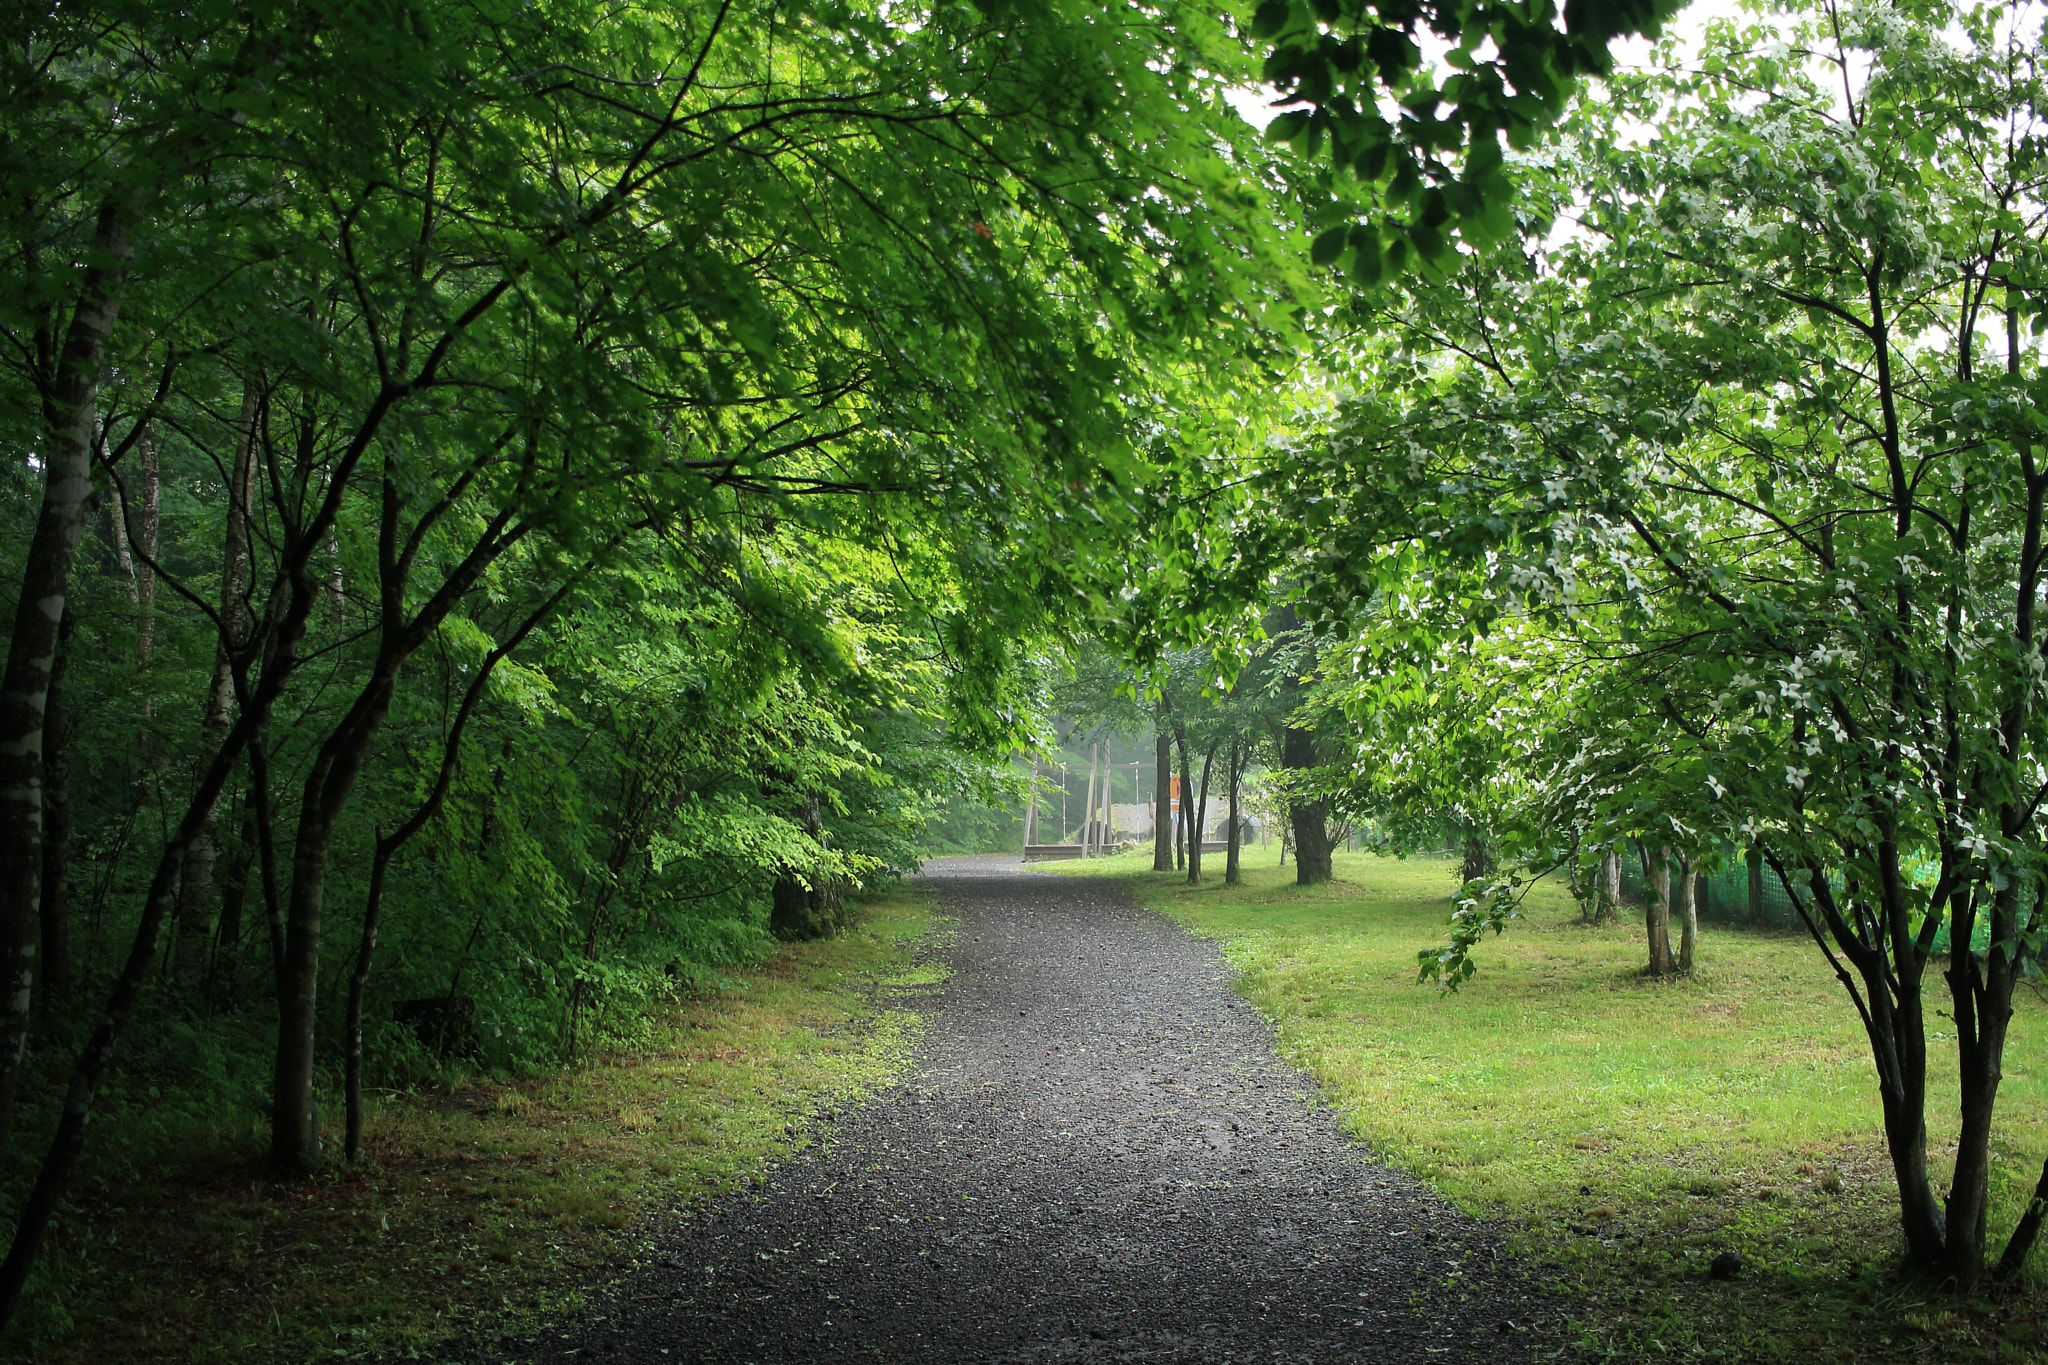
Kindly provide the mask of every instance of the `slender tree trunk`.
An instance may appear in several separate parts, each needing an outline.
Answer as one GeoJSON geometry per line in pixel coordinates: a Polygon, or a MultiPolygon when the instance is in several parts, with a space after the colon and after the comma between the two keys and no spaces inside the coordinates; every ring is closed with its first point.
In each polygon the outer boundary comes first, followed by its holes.
{"type": "MultiPolygon", "coordinates": [[[[155,957],[159,935],[173,905],[180,863],[204,811],[215,802],[242,748],[256,729],[254,716],[234,728],[211,759],[184,814],[171,833],[155,869],[129,955],[114,983],[107,1005],[70,1078],[53,1141],[24,1204],[7,1257],[0,1265],[0,1326],[11,1318],[83,1145],[93,1103],[115,1049],[155,957]]],[[[266,679],[266,709],[283,679],[266,679]]]]}
{"type": "Polygon", "coordinates": [[[29,1019],[39,934],[43,812],[42,765],[46,700],[79,539],[91,498],[91,469],[99,384],[107,343],[116,323],[130,255],[123,204],[110,199],[98,212],[89,259],[44,405],[43,496],[24,562],[4,677],[0,677],[0,952],[5,952],[4,1015],[0,1015],[0,1151],[10,1134],[29,1019]]]}
{"type": "MultiPolygon", "coordinates": [[[[352,1163],[360,1156],[363,1127],[362,1073],[363,1051],[363,1009],[380,920],[384,886],[390,861],[403,846],[441,812],[458,769],[465,732],[496,665],[517,648],[537,625],[547,618],[574,587],[573,578],[530,614],[506,640],[492,649],[468,685],[443,744],[442,758],[433,789],[407,820],[386,836],[380,833],[376,839],[355,968],[352,973],[345,1017],[345,1158],[352,1163]]],[[[445,1029],[456,999],[461,971],[483,923],[480,918],[451,980],[442,1022],[445,1029]]],[[[501,765],[494,787],[501,787],[505,771],[501,765]]],[[[505,754],[509,761],[510,741],[508,737],[505,754]]]]}
{"type": "MultiPolygon", "coordinates": [[[[289,1173],[310,1174],[321,1161],[314,1083],[317,1004],[325,882],[336,824],[350,797],[373,742],[388,715],[402,667],[499,556],[525,533],[504,533],[512,513],[502,513],[408,622],[404,614],[404,582],[393,562],[380,566],[381,638],[377,660],[353,704],[322,745],[305,781],[294,848],[292,887],[287,905],[279,1005],[280,1024],[272,1091],[272,1164],[289,1173]]],[[[402,500],[387,463],[384,484],[387,524],[393,523],[402,500]]],[[[551,608],[580,580],[580,573],[564,583],[548,601],[551,608]]]]}
{"type": "MultiPolygon", "coordinates": [[[[297,649],[316,598],[308,569],[311,552],[330,530],[341,503],[339,494],[405,391],[386,384],[372,400],[332,471],[333,487],[305,522],[293,527],[279,564],[280,581],[289,587],[288,600],[268,629],[260,681],[205,769],[183,816],[171,829],[153,875],[129,955],[110,992],[108,1005],[74,1070],[51,1145],[21,1211],[9,1253],[0,1267],[0,1328],[11,1318],[80,1152],[97,1092],[151,965],[165,920],[173,910],[183,858],[200,824],[214,806],[243,749],[260,737],[277,699],[297,668],[297,649]]],[[[518,538],[502,534],[510,513],[490,523],[491,542],[472,552],[413,619],[416,631],[430,632],[503,549],[518,538]]],[[[39,756],[41,711],[48,674],[45,662],[34,690],[34,753],[39,756]]],[[[0,755],[7,754],[10,735],[6,710],[21,695],[9,687],[0,703],[0,755]]],[[[259,750],[252,751],[252,770],[262,783],[265,771],[259,750]]],[[[51,452],[52,473],[70,458],[60,447],[51,452]]],[[[19,621],[9,663],[10,679],[22,638],[19,621]]],[[[65,570],[77,543],[75,522],[66,545],[65,570]]],[[[86,411],[78,445],[90,440],[90,414],[86,411]]],[[[18,856],[19,848],[0,839],[0,856],[18,856]]],[[[266,894],[274,890],[273,867],[266,866],[266,894]]],[[[401,592],[387,595],[393,604],[403,606],[401,592]]],[[[0,875],[0,894],[10,889],[10,880],[0,875]]],[[[60,594],[66,583],[61,577],[51,581],[60,594]]],[[[25,907],[33,920],[36,907],[33,897],[25,907]]],[[[396,496],[387,472],[387,498],[396,496]]],[[[103,213],[102,227],[118,217],[103,213]]],[[[35,608],[48,605],[41,599],[29,598],[35,608]]],[[[0,780],[0,807],[7,785],[0,780]]],[[[112,305],[103,309],[111,326],[112,305]]]]}
{"type": "Polygon", "coordinates": [[[270,947],[273,987],[279,999],[284,996],[286,969],[286,915],[279,873],[274,807],[269,780],[267,732],[260,732],[251,743],[249,749],[253,822],[256,830],[257,862],[270,947]]]}
{"type": "Polygon", "coordinates": [[[1201,878],[1201,863],[1206,832],[1206,809],[1213,761],[1218,745],[1214,742],[1205,754],[1201,776],[1199,793],[1189,834],[1189,853],[1187,882],[1191,885],[1198,884],[1201,878]]]}
{"type": "Polygon", "coordinates": [[[1172,822],[1172,751],[1170,736],[1162,729],[1155,737],[1155,771],[1156,775],[1154,847],[1154,872],[1171,872],[1174,868],[1172,822]]]}
{"type": "Polygon", "coordinates": [[[1618,920],[1621,897],[1620,882],[1620,858],[1618,844],[1609,844],[1603,851],[1601,866],[1601,904],[1604,917],[1611,920],[1618,920]]]}
{"type": "Polygon", "coordinates": [[[1640,844],[1645,881],[1645,921],[1648,951],[1646,974],[1654,976],[1669,975],[1673,969],[1669,941],[1669,849],[1661,846],[1653,854],[1647,844],[1640,844]]]}
{"type": "Polygon", "coordinates": [[[1996,1269],[1997,1276],[2002,1279],[2013,1277],[2023,1268],[2037,1239],[2044,1215],[2048,1213],[2048,1162],[2044,1162],[2043,1169],[2032,1196],[2001,1257],[1996,1269]]]}
{"type": "MultiPolygon", "coordinates": [[[[228,728],[234,702],[232,655],[245,645],[246,605],[251,567],[250,522],[253,468],[253,440],[258,390],[256,381],[245,381],[229,473],[219,609],[220,636],[216,642],[214,667],[202,715],[202,736],[209,747],[217,744],[228,728]]],[[[176,979],[189,990],[198,989],[207,971],[206,950],[209,940],[208,910],[218,853],[217,812],[208,811],[181,874],[177,918],[176,979]]]]}
{"type": "Polygon", "coordinates": [[[1872,1044],[1886,1055],[1880,1064],[1880,1098],[1888,1145],[1901,1201],[1901,1222],[1910,1261],[1921,1270],[1938,1273],[1944,1266],[1947,1239],[1943,1211],[1934,1194],[1927,1163],[1925,1113],[1927,1056],[1917,969],[1899,973],[1900,998],[1894,1006],[1880,966],[1865,972],[1866,993],[1870,991],[1873,975],[1877,975],[1877,990],[1870,996],[1872,1044]]]}
{"type": "Polygon", "coordinates": [[[45,816],[39,915],[42,965],[41,1009],[46,1020],[69,998],[71,983],[69,938],[70,894],[70,811],[68,774],[68,739],[71,726],[63,684],[70,657],[75,614],[67,604],[60,626],[58,650],[52,669],[45,709],[44,794],[45,816]]]}
{"type": "Polygon", "coordinates": [[[279,1023],[273,1082],[271,1162],[281,1170],[294,1175],[309,1175],[318,1171],[321,1161],[314,1081],[321,924],[326,873],[334,824],[316,799],[306,803],[294,849],[291,890],[287,901],[282,972],[279,979],[279,1023]]]}
{"type": "Polygon", "coordinates": [[[220,906],[215,935],[215,949],[209,969],[211,989],[218,991],[224,984],[231,989],[238,973],[240,946],[243,933],[249,871],[253,861],[258,838],[254,811],[250,796],[245,790],[241,819],[241,833],[227,844],[220,880],[220,906]]]}
{"type": "Polygon", "coordinates": [[[1229,784],[1228,817],[1229,828],[1227,838],[1225,885],[1234,887],[1241,884],[1241,818],[1239,785],[1242,774],[1241,746],[1234,740],[1230,746],[1227,758],[1227,773],[1229,784]]]}
{"type": "Polygon", "coordinates": [[[398,844],[378,834],[366,893],[364,915],[354,969],[351,974],[344,1023],[344,1084],[345,1118],[344,1156],[352,1164],[360,1158],[364,1118],[362,1096],[363,1040],[363,1010],[380,920],[386,873],[398,844]]]}
{"type": "Polygon", "coordinates": [[[324,890],[335,826],[392,700],[401,656],[388,648],[350,713],[328,739],[307,778],[294,845],[291,888],[286,904],[283,971],[280,978],[278,1041],[273,1082],[271,1161],[284,1172],[301,1175],[316,1173],[321,1163],[314,1078],[324,890]]]}
{"type": "MultiPolygon", "coordinates": [[[[1991,1122],[2002,1077],[2002,1057],[2012,1011],[2010,1001],[2014,977],[2009,954],[1995,950],[1980,957],[1973,950],[1975,900],[1966,896],[1952,900],[1949,983],[1957,1040],[1961,1123],[1951,1189],[1945,1207],[1949,1270],[1964,1288],[1974,1287],[1984,1274],[1987,1251],[1991,1122]]],[[[2014,940],[2022,884],[2016,879],[1992,894],[1990,940],[1996,944],[2014,940]]]]}
{"type": "MultiPolygon", "coordinates": [[[[146,426],[136,446],[139,461],[138,502],[134,544],[138,552],[135,571],[136,661],[138,671],[146,676],[152,668],[155,639],[154,593],[156,578],[154,566],[160,556],[161,482],[159,452],[153,426],[146,426]]],[[[145,722],[154,718],[154,701],[145,680],[143,706],[145,722]]],[[[154,735],[146,727],[144,735],[145,752],[154,746],[154,735]]]]}
{"type": "Polygon", "coordinates": [[[1694,860],[1687,856],[1680,858],[1679,892],[1676,907],[1679,924],[1679,945],[1676,968],[1680,974],[1689,975],[1693,972],[1698,932],[1697,877],[1694,871],[1694,860]]]}
{"type": "Polygon", "coordinates": [[[131,552],[127,526],[127,508],[120,491],[117,487],[109,492],[113,495],[106,501],[102,514],[102,522],[115,570],[121,580],[124,593],[131,608],[139,603],[136,566],[131,552]]]}
{"type": "Polygon", "coordinates": [[[1189,831],[1193,790],[1191,761],[1184,724],[1175,724],[1175,742],[1180,762],[1180,773],[1175,826],[1176,846],[1176,870],[1185,871],[1188,866],[1189,831]]]}

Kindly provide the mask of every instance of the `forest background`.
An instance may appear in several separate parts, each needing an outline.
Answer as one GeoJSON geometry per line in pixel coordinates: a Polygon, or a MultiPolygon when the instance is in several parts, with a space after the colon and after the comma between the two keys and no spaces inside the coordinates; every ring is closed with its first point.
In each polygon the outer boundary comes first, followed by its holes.
{"type": "Polygon", "coordinates": [[[1018,763],[1087,709],[1226,801],[1249,766],[1270,767],[1302,879],[1327,877],[1333,820],[1396,848],[1459,846],[1465,874],[1447,944],[1421,950],[1422,975],[1455,988],[1536,878],[1560,874],[1608,915],[1625,854],[1646,886],[1646,972],[1694,970],[1697,874],[1741,862],[1791,903],[1870,1039],[1909,1264],[1961,1287],[2022,1270],[2045,1204],[1994,1231],[1987,1198],[2005,1024],[2045,945],[2041,717],[2043,103],[2039,6],[1819,3],[1727,14],[1658,40],[1674,3],[1098,4],[268,5],[19,8],[6,18],[3,567],[17,587],[0,713],[0,1195],[17,1231],[0,1275],[0,1319],[27,1302],[60,1327],[66,1286],[37,1265],[95,1121],[131,1144],[230,1114],[262,1116],[267,1168],[298,1179],[363,1154],[366,1091],[477,1070],[533,1074],[632,1043],[653,1012],[709,991],[783,940],[833,935],[853,904],[950,838],[941,808],[1017,799],[1018,763]],[[1963,1136],[1945,1175],[1926,1150],[1929,1044],[1958,1050],[1963,1136]],[[1928,1029],[1928,971],[1946,992],[1952,1039],[1928,1029]],[[1237,111],[1256,89],[1280,111],[1261,132],[1237,111]]]}

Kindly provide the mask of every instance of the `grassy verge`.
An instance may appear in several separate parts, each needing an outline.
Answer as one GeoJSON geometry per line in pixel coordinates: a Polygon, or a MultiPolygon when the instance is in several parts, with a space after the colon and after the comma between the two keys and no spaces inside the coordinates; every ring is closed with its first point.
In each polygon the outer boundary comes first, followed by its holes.
{"type": "MultiPolygon", "coordinates": [[[[1242,975],[1239,989],[1276,1023],[1282,1050],[1317,1077],[1353,1132],[1395,1164],[1426,1178],[1463,1210],[1501,1223],[1519,1252],[1555,1268],[1588,1351],[1615,1360],[1673,1356],[1732,1361],[2046,1361],[2040,1273],[2016,1295],[1952,1302],[1890,1272],[1899,1241],[1867,1043],[1848,1002],[1806,939],[1705,927],[1698,975],[1684,982],[1642,980],[1638,927],[1587,928],[1559,889],[1537,887],[1525,923],[1482,949],[1480,974],[1454,997],[1415,984],[1415,951],[1439,941],[1454,875],[1447,862],[1339,855],[1335,884],[1299,890],[1268,849],[1255,851],[1245,887],[1223,890],[1220,855],[1202,888],[1150,870],[1149,852],[1057,868],[1065,874],[1123,876],[1144,901],[1218,942],[1242,975]],[[1733,1284],[1710,1281],[1706,1264],[1723,1249],[1740,1251],[1748,1266],[1733,1284]]],[[[2013,1225],[2048,1144],[2048,1002],[2022,990],[2000,1097],[1994,1235],[2013,1225]]],[[[1929,1120],[1936,1161],[1953,1139],[1953,1053],[1939,1054],[1929,1120]]]]}
{"type": "Polygon", "coordinates": [[[40,1340],[12,1342],[12,1355],[64,1365],[109,1361],[301,1361],[411,1352],[431,1359],[433,1344],[479,1321],[507,1329],[578,1302],[587,1289],[641,1254],[649,1215],[758,1177],[767,1164],[803,1144],[840,1104],[896,1075],[920,1022],[904,1004],[930,973],[912,961],[932,922],[922,899],[906,891],[870,906],[860,926],[832,941],[789,946],[727,991],[674,1009],[643,1048],[538,1079],[474,1083],[454,1093],[390,1097],[370,1115],[367,1163],[297,1187],[266,1177],[257,1131],[228,1132],[79,1188],[49,1269],[66,1296],[60,1311],[44,1304],[40,1340]]]}

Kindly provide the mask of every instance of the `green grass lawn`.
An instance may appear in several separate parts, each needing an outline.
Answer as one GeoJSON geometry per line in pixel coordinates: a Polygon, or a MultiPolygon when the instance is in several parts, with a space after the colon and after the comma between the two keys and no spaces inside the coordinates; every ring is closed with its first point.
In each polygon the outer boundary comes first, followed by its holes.
{"type": "MultiPolygon", "coordinates": [[[[1851,1005],[1807,939],[1703,925],[1698,973],[1689,980],[1646,981],[1637,974],[1646,952],[1639,924],[1589,928],[1562,889],[1545,884],[1530,894],[1526,919],[1479,950],[1479,974],[1455,995],[1416,984],[1416,952],[1440,941],[1456,874],[1448,860],[1339,854],[1331,886],[1299,890],[1271,847],[1247,850],[1247,885],[1226,891],[1215,854],[1201,888],[1150,870],[1150,850],[1057,869],[1068,875],[1122,876],[1145,902],[1217,942],[1239,971],[1241,992],[1275,1022],[1282,1051],[1315,1076],[1351,1131],[1390,1162],[1426,1178],[1462,1210],[1501,1223],[1520,1252],[1556,1269],[1588,1349],[1622,1360],[1669,1354],[1729,1360],[2048,1360],[2036,1353],[2043,1274],[2004,1301],[1950,1302],[1890,1272],[1899,1237],[1868,1048],[1851,1005]],[[1733,1286],[1709,1281],[1706,1263],[1726,1248],[1741,1252],[1748,1267],[1733,1286]]],[[[2048,1000],[2022,989],[2000,1099],[1995,1237],[2015,1222],[2048,1145],[2048,1000]]],[[[1939,1169],[1953,1139],[1953,1050],[1942,1050],[1945,1017],[1933,1017],[1932,1150],[1939,1169]]],[[[1946,1001],[1945,985],[1930,978],[1930,1007],[1946,1001]]]]}

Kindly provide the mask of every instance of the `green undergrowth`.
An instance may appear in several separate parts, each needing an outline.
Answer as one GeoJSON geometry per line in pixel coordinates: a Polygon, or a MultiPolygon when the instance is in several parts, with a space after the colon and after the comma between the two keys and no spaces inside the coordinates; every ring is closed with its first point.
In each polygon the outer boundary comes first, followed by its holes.
{"type": "Polygon", "coordinates": [[[263,1170],[263,1135],[251,1124],[200,1135],[77,1188],[40,1282],[65,1286],[60,1300],[46,1290],[8,1344],[8,1358],[72,1365],[112,1361],[304,1361],[398,1355],[432,1360],[435,1344],[463,1331],[514,1331],[547,1313],[576,1306],[613,1271],[636,1264],[656,1214],[758,1179],[768,1165],[822,1136],[840,1106],[898,1076],[922,1025],[917,1009],[934,981],[915,951],[933,936],[933,916],[921,895],[904,890],[866,905],[858,925],[830,941],[782,946],[763,967],[737,972],[725,989],[676,1004],[651,1017],[643,1043],[540,1078],[476,1078],[450,1091],[384,1096],[369,1115],[366,1162],[301,1184],[280,1184],[263,1170]]]}
{"type": "MultiPolygon", "coordinates": [[[[2016,1294],[1960,1300],[1898,1275],[1895,1202],[1868,1048],[1853,1009],[1808,939],[1703,925],[1698,973],[1689,980],[1645,980],[1640,926],[1587,927],[1559,887],[1534,889],[1525,921],[1479,950],[1480,973],[1454,996],[1416,984],[1416,952],[1441,940],[1455,874],[1449,861],[1339,854],[1332,885],[1297,889],[1271,848],[1249,851],[1247,885],[1223,889],[1220,856],[1201,888],[1150,870],[1149,850],[1055,869],[1063,874],[1124,877],[1143,901],[1221,945],[1247,997],[1275,1022],[1282,1052],[1314,1075],[1353,1133],[1393,1164],[1424,1177],[1463,1211],[1498,1223],[1517,1251],[1547,1269],[1564,1294],[1581,1348],[1595,1358],[1747,1361],[2048,1361],[2040,1264],[2016,1294]],[[1747,1266],[1733,1283],[1711,1281],[1706,1267],[1721,1250],[1738,1250],[1747,1266]]],[[[1996,1143],[1995,1237],[2014,1224],[2048,1147],[2048,1001],[2023,989],[2008,1048],[1996,1143]]],[[[1937,1167],[1954,1141],[1952,1023],[1933,1017],[1930,1130],[1937,1167]]],[[[1946,1000],[1940,980],[1930,977],[1930,1008],[1946,1000]]]]}

